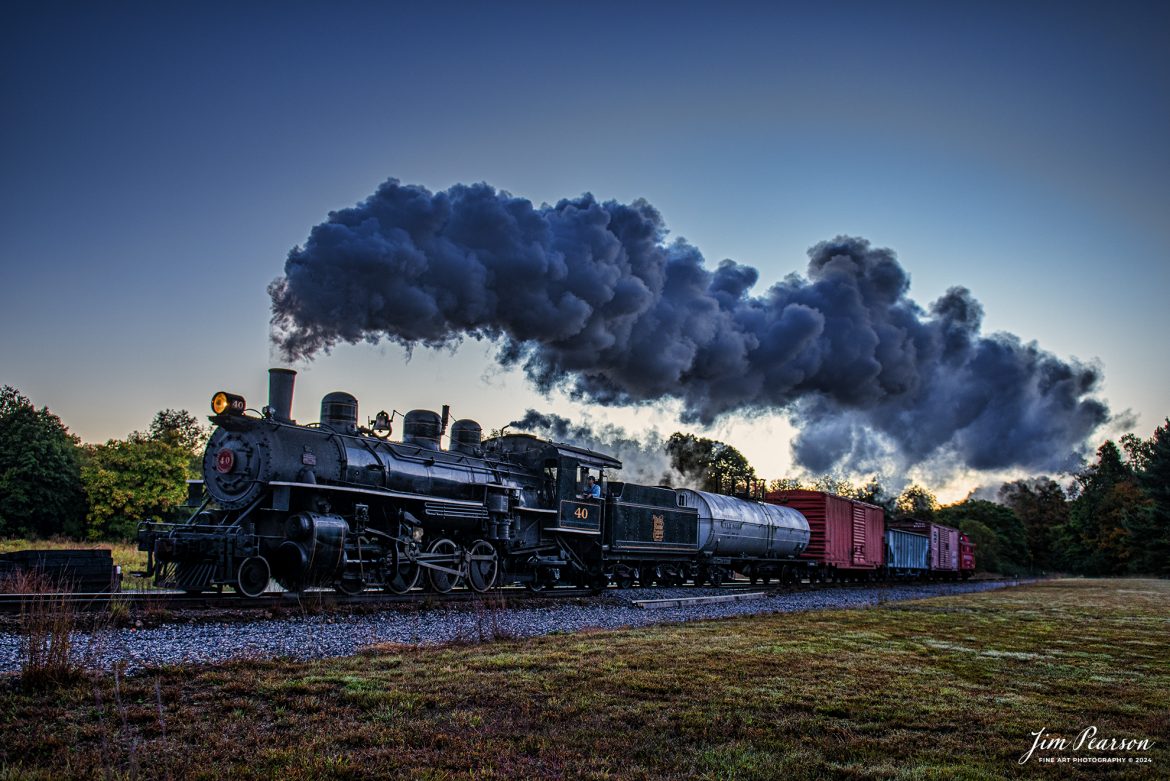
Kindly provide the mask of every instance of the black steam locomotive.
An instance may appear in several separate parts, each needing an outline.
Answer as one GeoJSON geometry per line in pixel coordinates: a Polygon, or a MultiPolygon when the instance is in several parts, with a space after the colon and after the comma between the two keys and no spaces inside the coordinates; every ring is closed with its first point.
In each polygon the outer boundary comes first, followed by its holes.
{"type": "Polygon", "coordinates": [[[809,543],[809,522],[795,509],[691,490],[637,485],[610,479],[622,462],[607,455],[518,433],[483,440],[480,425],[468,419],[450,423],[447,415],[419,409],[404,415],[401,442],[390,441],[391,419],[384,411],[366,426],[359,425],[357,400],[349,393],[333,392],[322,398],[319,424],[301,425],[290,419],[295,371],[273,368],[269,374],[269,402],[259,416],[248,414],[244,398],[221,391],[212,398],[214,431],[205,452],[199,505],[185,524],[141,523],[137,545],[149,554],[148,572],[158,584],[197,593],[227,585],[246,597],[262,594],[272,578],[290,591],[325,585],[351,595],[372,587],[405,594],[426,577],[427,586],[443,594],[462,584],[479,593],[503,584],[522,583],[537,591],[564,582],[600,589],[607,585],[707,583],[718,585],[733,571],[755,578],[797,580],[814,564],[800,555],[809,543]],[[601,486],[600,498],[588,494],[584,485],[591,475],[601,486]]]}

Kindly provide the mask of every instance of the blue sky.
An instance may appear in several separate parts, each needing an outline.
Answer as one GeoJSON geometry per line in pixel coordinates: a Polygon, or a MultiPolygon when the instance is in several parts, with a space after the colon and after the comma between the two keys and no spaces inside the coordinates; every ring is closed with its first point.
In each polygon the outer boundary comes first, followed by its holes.
{"type": "MultiPolygon", "coordinates": [[[[285,257],[329,211],[361,201],[389,176],[436,190],[479,180],[539,203],[590,192],[602,199],[646,198],[661,211],[672,232],[698,246],[712,266],[726,256],[760,269],[760,289],[806,266],[808,247],[839,234],[859,235],[895,251],[912,277],[912,296],[925,306],[954,284],[966,285],[985,308],[984,331],[1009,331],[1062,357],[1100,362],[1104,397],[1115,414],[1131,410],[1145,436],[1170,412],[1170,374],[1162,335],[1170,332],[1170,258],[1165,237],[1170,210],[1170,11],[1158,3],[873,3],[775,4],[343,3],[8,4],[0,14],[0,267],[0,379],[54,410],[88,442],[123,436],[168,406],[202,412],[212,392],[226,386],[260,400],[273,355],[269,344],[267,283],[280,274],[285,257]]],[[[315,420],[319,395],[338,388],[356,393],[367,411],[449,404],[492,428],[522,414],[525,406],[670,431],[672,410],[583,410],[562,397],[541,398],[520,375],[495,369],[489,346],[473,343],[454,353],[417,351],[410,362],[393,346],[345,346],[303,368],[296,415],[315,420]]],[[[725,424],[712,431],[740,447],[771,477],[789,465],[786,424],[778,418],[725,424]]]]}

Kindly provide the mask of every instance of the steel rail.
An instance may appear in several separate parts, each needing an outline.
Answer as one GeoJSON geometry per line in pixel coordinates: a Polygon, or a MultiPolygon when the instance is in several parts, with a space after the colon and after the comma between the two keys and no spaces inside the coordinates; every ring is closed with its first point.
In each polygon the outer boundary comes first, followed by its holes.
{"type": "MultiPolygon", "coordinates": [[[[343,607],[416,604],[431,605],[484,602],[494,600],[566,599],[588,597],[617,597],[630,591],[612,585],[598,593],[586,588],[558,587],[534,592],[522,586],[506,586],[481,593],[468,590],[460,590],[442,594],[419,587],[406,594],[377,591],[346,595],[331,589],[309,590],[302,592],[270,591],[252,599],[235,594],[211,592],[193,595],[180,591],[155,590],[90,593],[52,593],[0,594],[0,614],[17,614],[26,610],[42,612],[67,606],[80,611],[98,611],[120,606],[133,610],[235,610],[262,611],[276,608],[324,610],[343,607]]],[[[788,585],[762,585],[738,580],[724,583],[717,589],[731,593],[750,590],[776,594],[842,588],[880,588],[884,586],[929,583],[933,585],[957,584],[971,581],[910,581],[803,583],[788,585]]],[[[691,585],[676,588],[698,588],[691,585]]]]}

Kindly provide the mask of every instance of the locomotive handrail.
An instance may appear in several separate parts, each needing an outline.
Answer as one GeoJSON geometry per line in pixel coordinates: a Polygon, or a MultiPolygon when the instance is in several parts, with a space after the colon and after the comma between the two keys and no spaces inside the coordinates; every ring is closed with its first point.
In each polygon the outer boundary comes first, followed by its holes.
{"type": "Polygon", "coordinates": [[[481,508],[484,503],[475,501],[441,498],[419,494],[386,490],[367,489],[326,484],[315,484],[285,481],[271,481],[266,485],[279,487],[302,488],[346,492],[382,497],[409,499],[441,504],[449,504],[481,508]]]}

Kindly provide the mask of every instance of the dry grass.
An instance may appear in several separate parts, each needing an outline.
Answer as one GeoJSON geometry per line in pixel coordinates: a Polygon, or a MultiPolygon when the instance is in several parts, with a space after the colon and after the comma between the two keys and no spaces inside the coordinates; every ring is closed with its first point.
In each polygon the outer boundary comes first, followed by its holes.
{"type": "Polygon", "coordinates": [[[36,689],[80,681],[83,671],[73,645],[73,633],[77,624],[77,610],[68,598],[69,586],[65,582],[51,578],[36,570],[11,573],[5,576],[0,592],[28,594],[21,602],[19,618],[17,622],[21,662],[20,683],[26,687],[36,689]]]}
{"type": "Polygon", "coordinates": [[[150,581],[130,578],[131,571],[145,571],[147,563],[147,552],[137,550],[136,543],[116,542],[81,542],[57,538],[46,540],[34,540],[23,538],[0,539],[0,554],[31,549],[54,549],[87,550],[98,548],[110,549],[114,564],[121,566],[124,578],[124,588],[129,589],[148,588],[150,581]]]}
{"type": "Polygon", "coordinates": [[[1088,581],[1078,580],[857,610],[761,617],[434,648],[384,647],[356,657],[310,662],[244,662],[195,670],[168,668],[147,676],[62,687],[52,694],[14,689],[0,693],[0,778],[382,778],[793,779],[814,778],[949,779],[1090,777],[1106,771],[1118,779],[1164,778],[1170,769],[1170,582],[1140,580],[1088,581]],[[1153,739],[1152,766],[1018,765],[1035,729],[1067,734],[1091,725],[1110,735],[1153,739]]]}

